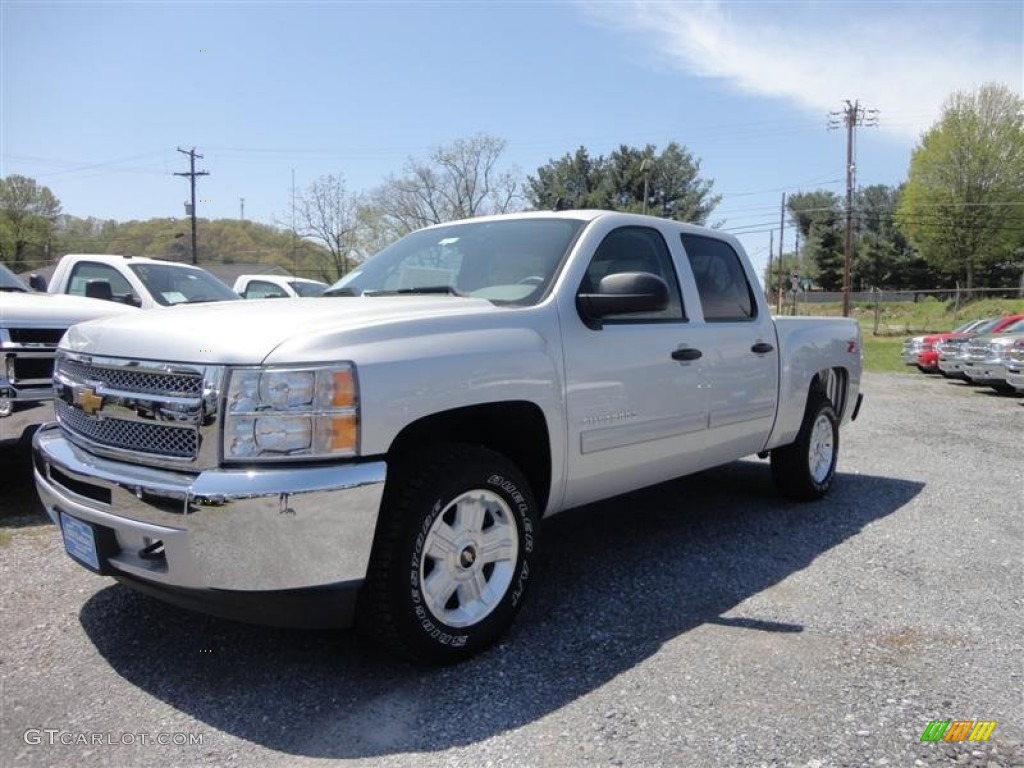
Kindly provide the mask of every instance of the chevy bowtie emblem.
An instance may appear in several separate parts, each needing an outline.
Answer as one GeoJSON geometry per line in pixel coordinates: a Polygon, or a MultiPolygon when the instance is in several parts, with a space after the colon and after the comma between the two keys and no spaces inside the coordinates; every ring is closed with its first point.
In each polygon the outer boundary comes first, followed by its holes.
{"type": "Polygon", "coordinates": [[[75,392],[74,399],[74,403],[80,407],[84,412],[90,415],[94,415],[99,410],[103,403],[103,397],[96,394],[93,390],[86,388],[75,392]]]}

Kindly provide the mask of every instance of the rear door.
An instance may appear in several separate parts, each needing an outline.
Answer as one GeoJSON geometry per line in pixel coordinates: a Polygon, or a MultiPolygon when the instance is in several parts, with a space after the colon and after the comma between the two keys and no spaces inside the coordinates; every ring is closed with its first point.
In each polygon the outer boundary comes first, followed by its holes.
{"type": "Polygon", "coordinates": [[[704,375],[708,388],[708,432],[706,436],[708,456],[716,465],[763,450],[776,414],[779,371],[779,350],[773,321],[753,290],[756,283],[745,262],[729,241],[712,236],[684,233],[680,236],[692,278],[700,304],[691,311],[696,343],[703,352],[704,375]]]}

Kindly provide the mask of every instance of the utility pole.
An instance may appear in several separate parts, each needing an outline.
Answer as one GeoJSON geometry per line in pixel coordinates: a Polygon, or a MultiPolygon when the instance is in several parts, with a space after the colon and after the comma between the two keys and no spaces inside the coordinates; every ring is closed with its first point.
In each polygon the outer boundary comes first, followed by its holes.
{"type": "Polygon", "coordinates": [[[185,150],[180,148],[176,150],[189,156],[190,162],[190,172],[175,172],[174,175],[189,177],[191,190],[191,203],[186,205],[186,212],[190,214],[191,218],[191,252],[192,264],[197,264],[197,240],[196,217],[196,177],[210,174],[206,171],[195,171],[195,162],[196,158],[202,159],[204,157],[196,153],[194,147],[190,150],[185,150]]]}
{"type": "Polygon", "coordinates": [[[780,209],[780,246],[778,266],[779,285],[778,308],[778,314],[782,313],[783,304],[784,284],[783,254],[784,232],[785,204],[786,195],[783,191],[780,209]]]}
{"type": "Polygon", "coordinates": [[[295,228],[295,172],[292,168],[291,173],[291,240],[293,263],[293,274],[297,269],[296,231],[295,228]]]}
{"type": "Polygon", "coordinates": [[[245,199],[244,197],[240,197],[240,220],[245,221],[244,207],[245,199]]]}
{"type": "Polygon", "coordinates": [[[649,170],[647,169],[648,159],[646,156],[642,162],[640,168],[640,172],[644,174],[644,183],[643,202],[642,213],[646,216],[648,207],[648,182],[649,170]]]}
{"type": "Polygon", "coordinates": [[[860,125],[874,127],[878,125],[878,109],[867,110],[857,101],[844,100],[846,106],[842,111],[829,113],[829,130],[839,128],[841,118],[847,130],[846,191],[846,207],[844,249],[844,266],[842,311],[845,318],[850,315],[850,302],[851,280],[850,268],[852,256],[852,235],[853,194],[855,185],[855,128],[860,125]]]}
{"type": "Polygon", "coordinates": [[[766,274],[766,284],[765,288],[767,301],[770,309],[773,299],[771,285],[771,281],[773,265],[774,234],[774,230],[770,230],[770,242],[768,252],[768,260],[766,274]]]}

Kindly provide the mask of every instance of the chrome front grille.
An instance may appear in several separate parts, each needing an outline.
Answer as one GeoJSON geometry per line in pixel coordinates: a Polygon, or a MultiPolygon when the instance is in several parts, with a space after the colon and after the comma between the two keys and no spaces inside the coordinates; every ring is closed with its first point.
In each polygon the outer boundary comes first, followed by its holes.
{"type": "Polygon", "coordinates": [[[112,390],[144,394],[164,395],[181,397],[196,396],[202,394],[203,380],[201,373],[189,374],[139,370],[134,367],[104,367],[65,358],[61,362],[61,371],[67,376],[92,385],[106,386],[112,390]]]}
{"type": "Polygon", "coordinates": [[[150,423],[135,422],[117,419],[95,419],[88,416],[80,409],[61,401],[55,401],[55,413],[62,426],[100,445],[161,456],[193,459],[198,455],[199,442],[197,430],[193,429],[150,423]]]}
{"type": "Polygon", "coordinates": [[[988,343],[971,343],[966,347],[965,359],[972,361],[984,361],[990,356],[992,349],[988,343]]]}
{"type": "Polygon", "coordinates": [[[82,355],[60,351],[54,370],[54,413],[70,440],[95,453],[135,463],[194,471],[215,467],[218,462],[217,439],[220,393],[223,371],[222,367],[121,359],[82,355]]]}

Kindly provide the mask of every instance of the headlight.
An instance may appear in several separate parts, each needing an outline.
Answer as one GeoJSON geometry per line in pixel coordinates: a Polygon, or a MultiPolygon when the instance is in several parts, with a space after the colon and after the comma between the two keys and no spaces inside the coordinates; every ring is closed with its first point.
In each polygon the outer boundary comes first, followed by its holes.
{"type": "Polygon", "coordinates": [[[294,368],[235,368],[230,371],[224,420],[223,449],[225,461],[272,460],[299,458],[323,458],[355,455],[358,450],[358,402],[354,367],[350,364],[294,368]]]}

